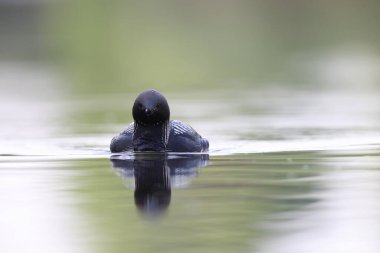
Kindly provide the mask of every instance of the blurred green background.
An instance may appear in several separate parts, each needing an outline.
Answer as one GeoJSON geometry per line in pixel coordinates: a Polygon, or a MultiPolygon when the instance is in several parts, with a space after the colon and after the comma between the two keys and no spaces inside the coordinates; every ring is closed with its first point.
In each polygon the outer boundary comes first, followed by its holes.
{"type": "Polygon", "coordinates": [[[124,252],[129,249],[138,252],[162,251],[167,252],[252,252],[267,238],[269,248],[276,247],[282,252],[320,252],[335,245],[340,252],[378,252],[378,229],[372,224],[379,224],[379,169],[380,117],[378,93],[380,86],[380,1],[371,0],[321,1],[281,0],[140,0],[132,1],[110,0],[0,0],[0,123],[0,189],[2,218],[0,252],[25,252],[33,248],[36,252],[124,252]],[[172,118],[186,121],[210,141],[210,163],[194,177],[188,178],[182,188],[173,188],[171,205],[167,216],[155,222],[146,221],[135,209],[133,191],[111,166],[108,147],[111,138],[133,120],[130,111],[137,93],[149,87],[162,91],[170,102],[172,118]],[[295,232],[303,237],[281,237],[295,232]]]}
{"type": "MultiPolygon", "coordinates": [[[[380,39],[380,2],[374,0],[354,1],[309,1],[289,0],[285,1],[219,0],[159,0],[130,1],[114,0],[51,0],[0,0],[0,59],[3,63],[19,61],[33,62],[54,68],[65,79],[64,88],[70,92],[83,93],[139,91],[148,88],[167,90],[191,89],[195,88],[210,89],[229,87],[253,87],[259,85],[320,85],[321,81],[315,76],[320,74],[320,68],[331,55],[345,56],[358,64],[354,69],[376,69],[369,74],[377,73],[380,39]]],[[[351,68],[343,68],[344,73],[351,68]]]]}

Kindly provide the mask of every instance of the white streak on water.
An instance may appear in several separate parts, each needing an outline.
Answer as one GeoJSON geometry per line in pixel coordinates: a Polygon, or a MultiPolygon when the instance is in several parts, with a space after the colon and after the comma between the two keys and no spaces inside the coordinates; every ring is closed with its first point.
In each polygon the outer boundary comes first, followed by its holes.
{"type": "MultiPolygon", "coordinates": [[[[74,174],[56,168],[64,165],[57,163],[53,164],[43,158],[33,155],[66,155],[74,153],[67,150],[66,141],[58,139],[52,140],[62,128],[58,127],[62,116],[59,103],[55,102],[58,93],[56,79],[44,68],[39,68],[35,65],[6,63],[8,64],[0,64],[0,86],[1,90],[0,99],[0,218],[0,252],[29,252],[33,253],[48,252],[88,252],[82,232],[83,225],[79,214],[73,204],[74,200],[70,194],[68,183],[74,174]],[[33,158],[37,161],[32,163],[33,158]]],[[[69,149],[74,150],[73,145],[69,149]]]]}
{"type": "MultiPolygon", "coordinates": [[[[267,253],[290,253],[297,252],[320,253],[354,253],[358,252],[373,253],[379,252],[380,244],[379,238],[380,230],[380,204],[379,200],[380,194],[380,175],[378,171],[366,171],[362,168],[362,171],[343,170],[338,172],[327,173],[323,178],[321,183],[322,193],[318,194],[319,202],[312,204],[300,211],[282,214],[277,217],[267,217],[272,221],[270,226],[266,226],[269,231],[276,231],[276,235],[267,240],[264,240],[254,252],[267,253]],[[273,220],[283,220],[276,223],[273,220]]],[[[363,162],[359,166],[363,167],[363,162]]]]}
{"type": "Polygon", "coordinates": [[[69,180],[70,176],[67,171],[64,173],[51,167],[47,166],[50,163],[28,163],[26,167],[23,163],[13,164],[6,169],[6,164],[2,164],[0,171],[0,252],[88,252],[84,246],[81,232],[83,225],[78,216],[69,204],[72,200],[65,190],[62,181],[69,180]]]}

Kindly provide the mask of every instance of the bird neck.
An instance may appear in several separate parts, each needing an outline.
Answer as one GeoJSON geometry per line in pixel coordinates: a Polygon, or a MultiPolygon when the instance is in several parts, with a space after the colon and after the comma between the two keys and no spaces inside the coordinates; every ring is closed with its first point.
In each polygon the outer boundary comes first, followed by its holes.
{"type": "Polygon", "coordinates": [[[168,121],[152,125],[143,125],[136,122],[135,123],[134,131],[133,136],[133,143],[134,151],[152,151],[161,152],[165,151],[168,138],[168,121]]]}

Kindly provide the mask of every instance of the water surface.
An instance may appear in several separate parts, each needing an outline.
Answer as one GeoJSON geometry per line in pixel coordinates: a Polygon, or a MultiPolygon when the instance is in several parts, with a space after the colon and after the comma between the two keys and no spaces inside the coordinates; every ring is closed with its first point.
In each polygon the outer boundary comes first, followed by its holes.
{"type": "Polygon", "coordinates": [[[269,252],[377,252],[380,220],[380,166],[379,102],[373,90],[319,90],[273,89],[235,91],[231,90],[187,93],[185,97],[179,93],[168,93],[167,97],[172,109],[172,118],[186,121],[210,141],[210,154],[171,155],[162,157],[141,157],[131,154],[111,155],[108,150],[109,140],[131,121],[130,111],[135,94],[112,94],[83,97],[59,97],[39,98],[24,96],[0,101],[2,124],[0,128],[0,248],[1,252],[269,252]]]}

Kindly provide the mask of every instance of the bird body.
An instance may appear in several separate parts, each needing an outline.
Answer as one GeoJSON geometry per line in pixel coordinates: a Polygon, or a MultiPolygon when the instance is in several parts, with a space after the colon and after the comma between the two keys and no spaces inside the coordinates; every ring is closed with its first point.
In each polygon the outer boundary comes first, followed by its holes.
{"type": "Polygon", "coordinates": [[[120,134],[112,139],[110,147],[111,152],[136,151],[176,152],[203,152],[208,151],[209,144],[207,139],[203,138],[189,125],[177,120],[170,120],[170,111],[166,99],[158,92],[154,90],[149,90],[142,93],[136,98],[132,111],[134,122],[130,123],[120,134]]]}

